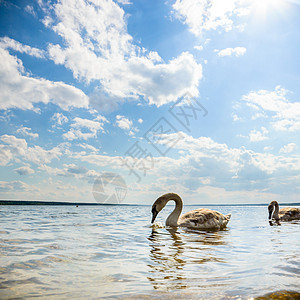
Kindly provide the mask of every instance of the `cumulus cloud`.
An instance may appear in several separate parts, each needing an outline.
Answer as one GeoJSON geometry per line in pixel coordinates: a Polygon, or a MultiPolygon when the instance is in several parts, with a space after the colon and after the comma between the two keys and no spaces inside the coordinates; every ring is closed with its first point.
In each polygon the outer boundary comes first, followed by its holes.
{"type": "MultiPolygon", "coordinates": [[[[178,151],[179,156],[177,158],[163,157],[156,157],[153,165],[146,170],[146,175],[149,176],[158,189],[163,186],[167,186],[171,189],[177,190],[181,189],[186,192],[196,191],[200,188],[208,185],[216,189],[223,189],[227,191],[249,191],[261,193],[261,197],[264,193],[285,193],[292,194],[297,192],[295,188],[297,180],[299,180],[300,162],[300,156],[296,155],[290,156],[276,155],[269,153],[261,153],[250,150],[244,147],[236,148],[231,148],[224,144],[219,143],[208,137],[203,137],[195,138],[184,133],[181,133],[181,138],[173,148],[178,151]]],[[[121,161],[127,157],[109,156],[94,153],[90,154],[82,153],[76,153],[73,158],[96,165],[102,168],[108,167],[114,169],[127,172],[132,171],[121,161]]],[[[175,134],[162,134],[158,142],[164,145],[169,140],[174,138],[175,134]]],[[[142,176],[144,175],[143,171],[137,168],[133,170],[142,176]]],[[[135,175],[131,180],[136,179],[135,175]]]]}
{"type": "Polygon", "coordinates": [[[267,138],[266,134],[267,135],[269,131],[264,127],[261,127],[261,131],[256,130],[252,130],[249,135],[249,138],[251,142],[257,142],[262,141],[267,139],[267,138]]]}
{"type": "Polygon", "coordinates": [[[25,7],[25,11],[34,16],[35,17],[37,17],[36,13],[33,7],[34,6],[28,5],[25,7]]]}
{"type": "Polygon", "coordinates": [[[116,118],[116,123],[118,127],[124,130],[130,130],[133,124],[133,122],[125,117],[120,115],[117,115],[116,118]]]}
{"type": "MultiPolygon", "coordinates": [[[[116,118],[116,125],[123,130],[127,132],[128,132],[129,135],[134,135],[138,130],[137,128],[133,126],[133,122],[124,116],[120,115],[117,115],[116,118]]],[[[140,120],[137,122],[141,123],[142,119],[138,119],[140,120]]]]}
{"type": "Polygon", "coordinates": [[[25,139],[19,139],[14,136],[10,135],[2,135],[0,138],[0,165],[4,166],[8,164],[12,161],[20,162],[19,160],[25,161],[32,162],[36,164],[46,163],[50,163],[54,159],[59,158],[62,154],[62,149],[58,146],[53,148],[49,150],[46,150],[39,146],[29,147],[25,139]]]}
{"type": "Polygon", "coordinates": [[[108,122],[106,118],[102,116],[101,115],[101,119],[99,116],[95,119],[97,120],[92,120],[80,118],[78,117],[74,118],[72,125],[71,123],[71,128],[67,133],[63,134],[63,138],[69,140],[82,139],[86,140],[90,138],[96,137],[96,136],[99,131],[104,132],[104,123],[108,122]]]}
{"type": "Polygon", "coordinates": [[[88,170],[85,167],[76,165],[74,164],[65,164],[64,167],[65,167],[67,172],[73,174],[83,174],[87,173],[88,170]]]}
{"type": "Polygon", "coordinates": [[[37,189],[35,188],[34,188],[27,184],[21,181],[9,181],[11,182],[5,181],[0,181],[0,192],[6,192],[23,191],[32,191],[37,189]]]}
{"type": "Polygon", "coordinates": [[[48,50],[50,58],[57,64],[62,64],[71,70],[75,78],[87,81],[96,80],[100,82],[102,87],[101,94],[98,98],[96,93],[93,97],[93,105],[97,107],[97,99],[101,102],[103,96],[117,100],[113,103],[118,103],[121,98],[137,99],[142,97],[151,103],[159,106],[169,102],[174,101],[188,91],[194,96],[198,96],[198,84],[202,76],[202,66],[198,64],[190,53],[185,52],[166,63],[162,61],[157,52],[148,52],[133,43],[133,38],[128,33],[123,9],[111,0],[101,1],[73,1],[65,0],[54,5],[53,10],[58,21],[49,26],[65,41],[64,45],[50,44],[48,50]]]}
{"type": "Polygon", "coordinates": [[[46,52],[37,48],[31,47],[27,45],[24,45],[19,42],[8,37],[3,37],[1,38],[0,39],[0,48],[5,49],[12,49],[21,53],[23,53],[39,58],[45,58],[45,54],[46,52]]]}
{"type": "Polygon", "coordinates": [[[98,152],[99,150],[93,146],[85,143],[77,145],[86,150],[88,150],[94,152],[98,152]]]}
{"type": "Polygon", "coordinates": [[[31,128],[21,126],[21,127],[15,132],[24,136],[28,136],[34,139],[38,138],[40,136],[36,133],[32,133],[31,130],[31,128]]]}
{"type": "Polygon", "coordinates": [[[36,172],[28,166],[22,166],[24,167],[20,167],[13,170],[18,173],[20,175],[26,175],[33,174],[36,172]]]}
{"type": "Polygon", "coordinates": [[[237,47],[233,48],[226,48],[221,50],[217,50],[216,48],[215,52],[216,52],[218,56],[222,57],[227,56],[234,56],[238,57],[243,56],[246,52],[246,48],[242,47],[237,47]]]}
{"type": "Polygon", "coordinates": [[[58,176],[66,176],[66,174],[64,170],[63,169],[55,168],[45,164],[41,164],[38,168],[40,171],[44,171],[49,174],[51,175],[58,176]]]}
{"type": "Polygon", "coordinates": [[[214,30],[221,30],[228,31],[232,30],[235,26],[233,21],[240,17],[249,13],[250,9],[249,2],[242,0],[214,0],[210,1],[206,0],[198,0],[194,1],[186,0],[177,0],[173,5],[174,13],[177,18],[187,25],[189,29],[194,35],[199,36],[205,31],[214,30]]]}
{"type": "Polygon", "coordinates": [[[109,167],[113,169],[115,169],[120,168],[122,157],[120,156],[112,156],[100,154],[93,153],[89,154],[81,153],[75,153],[73,156],[74,159],[76,159],[101,167],[109,167]]]}
{"type": "Polygon", "coordinates": [[[51,120],[55,122],[56,123],[52,126],[54,127],[63,125],[63,124],[68,122],[69,121],[67,117],[61,113],[55,113],[51,118],[51,120]]]}
{"type": "MultiPolygon", "coordinates": [[[[291,157],[278,156],[268,153],[261,153],[246,149],[245,147],[237,148],[230,148],[225,144],[218,143],[207,137],[194,138],[182,132],[182,139],[173,147],[186,153],[179,158],[170,162],[170,158],[167,159],[161,158],[157,164],[159,175],[176,179],[180,173],[180,178],[192,179],[196,177],[209,178],[212,185],[216,187],[223,187],[227,189],[267,189],[267,184],[269,189],[276,189],[279,187],[271,183],[278,178],[290,177],[285,182],[296,180],[297,175],[300,170],[300,156],[295,155],[291,157]]],[[[162,135],[162,138],[170,139],[170,135],[162,135]]],[[[197,186],[201,185],[199,180],[197,186]]]]}
{"type": "Polygon", "coordinates": [[[274,91],[261,90],[257,91],[252,91],[246,95],[242,96],[242,101],[254,111],[256,116],[258,115],[266,117],[271,119],[271,123],[273,128],[278,131],[289,131],[294,132],[300,130],[300,102],[293,102],[289,101],[286,97],[289,91],[277,85],[274,91]]]}
{"type": "Polygon", "coordinates": [[[1,92],[0,97],[0,109],[4,109],[17,108],[25,110],[30,109],[34,109],[34,104],[40,102],[46,104],[50,102],[55,104],[66,110],[71,107],[88,107],[88,97],[80,90],[74,87],[61,82],[54,82],[41,78],[34,78],[25,74],[25,70],[21,60],[14,56],[10,55],[8,51],[0,47],[0,88],[1,92]]]}
{"type": "Polygon", "coordinates": [[[120,97],[121,96],[112,95],[107,93],[100,87],[96,87],[93,92],[89,95],[89,103],[90,107],[100,112],[111,112],[117,109],[119,105],[120,104],[124,102],[124,98],[120,97]]]}
{"type": "Polygon", "coordinates": [[[130,1],[126,0],[117,0],[117,2],[123,5],[127,5],[132,4],[130,1]]]}
{"type": "Polygon", "coordinates": [[[282,153],[290,153],[294,151],[296,149],[297,145],[294,143],[290,143],[286,145],[281,148],[279,152],[282,153]]]}
{"type": "Polygon", "coordinates": [[[194,49],[199,50],[197,51],[201,51],[205,48],[201,45],[198,45],[194,46],[194,49]]]}
{"type": "Polygon", "coordinates": [[[101,174],[94,170],[88,170],[87,168],[80,165],[72,164],[65,164],[64,163],[63,168],[55,168],[48,165],[43,164],[38,167],[39,171],[43,171],[52,176],[71,177],[79,179],[81,179],[89,181],[96,178],[101,174]]]}
{"type": "Polygon", "coordinates": [[[237,114],[233,113],[232,114],[232,118],[234,122],[241,121],[242,120],[241,117],[240,118],[237,114]]]}

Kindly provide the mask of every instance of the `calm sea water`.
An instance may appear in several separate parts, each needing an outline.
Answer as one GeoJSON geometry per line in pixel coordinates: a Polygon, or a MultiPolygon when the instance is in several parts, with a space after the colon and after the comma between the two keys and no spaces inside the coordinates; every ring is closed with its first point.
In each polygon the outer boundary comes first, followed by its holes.
{"type": "MultiPolygon", "coordinates": [[[[241,207],[225,206],[212,208],[223,213],[232,213],[232,218],[226,230],[217,232],[188,232],[182,229],[170,230],[163,228],[154,229],[150,227],[151,210],[149,206],[0,206],[0,299],[16,298],[83,299],[111,298],[132,299],[246,299],[277,290],[292,290],[300,292],[300,222],[284,223],[280,226],[269,226],[267,219],[267,207],[241,207]]],[[[165,218],[173,207],[168,205],[158,216],[158,221],[164,222],[165,218]]],[[[197,208],[196,206],[185,206],[184,212],[197,208]]]]}

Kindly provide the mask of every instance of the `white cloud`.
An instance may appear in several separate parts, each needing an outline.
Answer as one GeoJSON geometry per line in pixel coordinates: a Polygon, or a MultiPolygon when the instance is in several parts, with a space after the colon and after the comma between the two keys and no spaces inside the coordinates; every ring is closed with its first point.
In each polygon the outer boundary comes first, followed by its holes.
{"type": "Polygon", "coordinates": [[[35,133],[33,133],[31,132],[31,128],[21,126],[21,127],[15,132],[24,136],[28,136],[34,139],[38,138],[39,136],[39,134],[35,133]]]}
{"type": "Polygon", "coordinates": [[[88,171],[85,167],[76,165],[74,164],[65,164],[64,167],[65,167],[67,172],[73,174],[86,174],[88,171]]]}
{"type": "Polygon", "coordinates": [[[143,119],[139,118],[138,121],[138,123],[142,124],[143,123],[143,119]]]}
{"type": "Polygon", "coordinates": [[[124,102],[123,98],[118,96],[109,94],[104,91],[102,87],[96,87],[93,92],[89,95],[89,101],[90,107],[100,112],[111,112],[116,110],[120,104],[124,102]]]}
{"type": "MultiPolygon", "coordinates": [[[[138,128],[137,128],[133,126],[133,122],[124,116],[118,115],[116,117],[116,125],[120,128],[125,131],[130,135],[132,136],[135,135],[136,132],[138,132],[138,128]]],[[[140,118],[139,120],[141,120],[140,118]]]]}
{"type": "Polygon", "coordinates": [[[89,150],[96,153],[96,152],[100,151],[98,149],[91,145],[84,143],[83,144],[79,144],[80,147],[84,149],[89,150]]]}
{"type": "Polygon", "coordinates": [[[45,58],[45,51],[37,48],[31,47],[27,45],[24,45],[19,42],[8,37],[3,37],[1,38],[0,39],[0,48],[5,49],[12,49],[21,53],[25,53],[32,56],[39,58],[45,58]]]}
{"type": "Polygon", "coordinates": [[[55,113],[51,118],[51,120],[55,122],[55,125],[52,126],[54,127],[58,126],[56,125],[60,126],[69,121],[68,118],[61,113],[55,113]]]}
{"type": "Polygon", "coordinates": [[[43,171],[52,176],[71,177],[75,178],[89,181],[94,179],[98,177],[100,175],[97,171],[93,170],[89,170],[85,167],[81,165],[71,164],[64,164],[62,169],[58,168],[54,168],[48,165],[40,165],[38,169],[41,171],[43,171]]]}
{"type": "MultiPolygon", "coordinates": [[[[181,133],[181,140],[173,147],[179,151],[182,155],[177,159],[166,157],[157,157],[154,164],[153,168],[147,171],[148,174],[161,177],[172,178],[177,182],[183,178],[187,180],[197,177],[201,179],[202,184],[212,184],[216,186],[223,186],[227,188],[242,188],[251,185],[250,181],[255,182],[257,186],[263,188],[261,180],[271,178],[275,178],[279,174],[288,174],[292,175],[300,171],[300,156],[287,157],[283,156],[277,156],[270,153],[261,153],[246,149],[245,147],[237,148],[230,148],[225,144],[218,143],[207,137],[194,138],[184,133],[181,133]]],[[[74,158],[94,164],[104,168],[108,166],[115,168],[120,169],[121,159],[122,158],[95,154],[90,154],[86,155],[77,153],[74,158]]],[[[164,134],[159,141],[162,145],[167,141],[175,138],[170,134],[164,134]]]]}
{"type": "MultiPolygon", "coordinates": [[[[199,171],[203,170],[202,177],[207,175],[203,172],[208,172],[217,177],[223,175],[224,171],[230,179],[229,174],[241,176],[246,176],[246,174],[256,172],[257,178],[258,180],[262,172],[266,175],[273,174],[281,170],[290,171],[300,170],[300,156],[289,157],[277,156],[271,154],[254,152],[254,151],[245,149],[244,147],[238,148],[230,148],[225,144],[220,144],[207,137],[194,138],[182,132],[182,138],[175,146],[176,149],[185,151],[189,154],[183,157],[182,165],[188,161],[191,166],[194,165],[199,167],[199,171]]],[[[170,134],[168,135],[162,135],[161,143],[164,144],[164,139],[169,140],[174,134],[170,134]]]]}
{"type": "Polygon", "coordinates": [[[274,91],[261,90],[257,91],[252,91],[246,95],[243,96],[242,99],[249,107],[256,111],[256,115],[258,114],[262,115],[271,119],[271,123],[274,129],[280,131],[300,131],[300,102],[292,102],[287,99],[286,96],[288,92],[287,90],[279,86],[277,86],[274,91]]]}
{"type": "Polygon", "coordinates": [[[161,57],[159,56],[157,52],[152,51],[151,50],[147,56],[151,61],[156,62],[161,62],[163,61],[161,57]]]}
{"type": "Polygon", "coordinates": [[[270,151],[274,149],[274,147],[270,146],[265,146],[264,149],[264,151],[270,151]]]}
{"type": "Polygon", "coordinates": [[[0,88],[1,92],[0,99],[0,109],[4,109],[17,108],[25,110],[30,109],[34,109],[34,103],[47,103],[51,102],[59,106],[66,111],[70,107],[88,107],[88,97],[80,90],[74,87],[61,82],[54,82],[41,78],[35,78],[24,75],[25,71],[22,62],[16,57],[9,54],[7,50],[0,48],[0,88]]]}
{"type": "Polygon", "coordinates": [[[141,97],[158,106],[174,101],[188,91],[194,96],[198,96],[198,84],[202,76],[202,66],[198,64],[190,53],[185,52],[165,64],[156,52],[148,52],[133,44],[132,38],[127,32],[124,10],[111,0],[101,1],[72,1],[64,0],[52,6],[59,22],[51,25],[53,30],[65,41],[64,46],[50,44],[48,49],[50,57],[56,64],[63,64],[73,72],[74,77],[89,82],[94,79],[101,83],[102,88],[100,97],[93,95],[93,106],[97,108],[97,101],[102,102],[103,95],[109,98],[118,99],[114,103],[121,102],[121,98],[137,99],[141,97]]]}
{"type": "Polygon", "coordinates": [[[83,119],[78,117],[74,118],[72,125],[71,123],[71,128],[67,133],[63,134],[63,138],[69,140],[82,139],[86,140],[90,138],[96,137],[96,136],[99,131],[104,132],[104,123],[108,122],[105,117],[102,117],[102,115],[100,119],[98,115],[97,119],[98,121],[91,120],[87,119],[83,119]],[[83,132],[86,131],[88,132],[83,132]]]}
{"type": "Polygon", "coordinates": [[[128,5],[132,4],[130,1],[126,0],[117,0],[117,2],[123,5],[128,5]]]}
{"type": "Polygon", "coordinates": [[[45,27],[50,28],[50,27],[53,23],[54,22],[52,18],[49,16],[45,16],[43,20],[42,19],[42,23],[43,23],[45,27]]]}
{"type": "Polygon", "coordinates": [[[28,5],[25,7],[25,11],[34,16],[35,18],[37,16],[35,11],[33,7],[34,6],[28,5]]]}
{"type": "Polygon", "coordinates": [[[116,118],[116,123],[118,127],[124,130],[130,130],[132,128],[133,124],[133,122],[125,117],[120,115],[117,115],[116,118]]]}
{"type": "Polygon", "coordinates": [[[199,36],[201,35],[203,31],[215,30],[220,29],[226,31],[230,31],[235,27],[234,22],[237,18],[249,13],[249,6],[247,6],[251,4],[246,5],[248,1],[240,0],[214,0],[210,1],[206,0],[198,0],[194,1],[186,0],[177,0],[173,5],[174,12],[176,17],[189,27],[189,29],[194,35],[199,36]]]}
{"type": "MultiPolygon", "coordinates": [[[[113,169],[120,169],[120,168],[122,161],[122,157],[118,156],[113,156],[98,154],[94,153],[88,154],[79,153],[75,153],[73,156],[74,159],[76,159],[87,162],[94,165],[98,166],[102,168],[109,167],[113,169]]],[[[125,170],[128,171],[128,169],[125,170]]]]}
{"type": "Polygon", "coordinates": [[[216,53],[217,51],[217,55],[221,57],[228,56],[234,56],[239,57],[245,54],[246,52],[246,48],[242,47],[236,47],[234,48],[228,48],[220,50],[215,50],[216,53]]]}
{"type": "Polygon", "coordinates": [[[17,139],[16,137],[7,135],[3,135],[0,137],[0,141],[4,144],[0,144],[0,165],[4,166],[5,165],[6,165],[11,161],[18,156],[25,156],[26,154],[27,146],[27,142],[23,139],[17,139]]]}
{"type": "Polygon", "coordinates": [[[201,51],[205,48],[201,45],[198,45],[194,46],[194,49],[199,50],[197,51],[201,51]]]}
{"type": "Polygon", "coordinates": [[[38,168],[39,170],[44,171],[51,175],[58,176],[66,176],[64,170],[58,168],[54,168],[45,164],[41,164],[38,168]]]}
{"type": "Polygon", "coordinates": [[[33,174],[36,172],[28,166],[22,166],[24,167],[20,167],[13,170],[18,173],[20,175],[26,175],[33,174]]]}
{"type": "Polygon", "coordinates": [[[21,181],[9,181],[11,182],[5,181],[0,181],[0,192],[20,191],[32,191],[37,189],[35,188],[34,188],[25,183],[21,181]]]}
{"type": "Polygon", "coordinates": [[[296,149],[297,145],[294,143],[290,143],[286,145],[281,148],[279,152],[282,153],[290,153],[294,151],[296,149]]]}
{"type": "MultiPolygon", "coordinates": [[[[235,195],[234,201],[238,201],[238,194],[244,195],[243,202],[262,202],[271,195],[277,195],[278,199],[282,195],[296,199],[300,167],[300,156],[274,155],[270,153],[259,153],[244,147],[236,148],[231,148],[224,144],[220,144],[207,137],[194,138],[182,132],[180,141],[174,146],[173,151],[178,150],[179,158],[161,157],[156,157],[150,168],[148,162],[144,162],[147,168],[146,172],[147,182],[151,182],[150,186],[144,182],[141,186],[142,192],[148,191],[152,194],[163,192],[166,186],[170,190],[191,195],[197,195],[205,190],[213,189],[221,191],[228,197],[231,193],[235,195]],[[254,198],[255,193],[260,197],[254,198]]],[[[131,169],[124,163],[128,157],[110,156],[93,153],[88,154],[82,152],[73,154],[73,159],[95,165],[103,169],[107,168],[129,175],[125,180],[135,182],[137,178],[132,171],[137,172],[143,179],[144,171],[136,166],[131,169]]],[[[161,136],[161,145],[165,144],[165,140],[173,139],[171,134],[161,136]]],[[[204,197],[211,202],[214,198],[208,194],[204,197]]],[[[215,200],[218,204],[223,198],[215,200]]]]}
{"type": "Polygon", "coordinates": [[[252,130],[249,135],[250,141],[253,142],[257,142],[262,141],[267,139],[267,138],[266,134],[267,135],[269,131],[264,127],[261,127],[261,131],[256,130],[252,130]]]}
{"type": "Polygon", "coordinates": [[[238,114],[233,113],[232,114],[232,118],[234,122],[240,121],[243,119],[241,118],[237,115],[238,114]]]}
{"type": "Polygon", "coordinates": [[[106,117],[105,117],[101,115],[97,115],[95,119],[94,120],[94,121],[98,121],[104,124],[104,123],[108,123],[109,122],[106,117]]]}
{"type": "Polygon", "coordinates": [[[20,162],[20,158],[23,161],[27,161],[32,162],[36,164],[49,163],[54,159],[59,158],[62,154],[62,150],[60,146],[55,147],[49,150],[46,150],[39,146],[28,147],[27,143],[25,139],[20,139],[10,135],[2,135],[0,138],[0,165],[4,166],[8,164],[12,161],[20,162]]]}

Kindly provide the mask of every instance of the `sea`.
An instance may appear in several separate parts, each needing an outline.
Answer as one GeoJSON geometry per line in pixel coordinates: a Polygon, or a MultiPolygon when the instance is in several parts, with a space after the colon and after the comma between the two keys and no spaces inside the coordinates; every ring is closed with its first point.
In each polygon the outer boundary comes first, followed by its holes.
{"type": "MultiPolygon", "coordinates": [[[[73,205],[1,205],[0,210],[0,299],[250,299],[278,291],[288,291],[300,292],[300,221],[282,222],[280,226],[269,226],[267,206],[204,206],[226,214],[231,212],[232,216],[227,229],[220,231],[203,231],[166,228],[164,224],[166,218],[175,206],[169,205],[158,215],[156,226],[151,226],[151,206],[125,205],[99,205],[95,206],[73,205]]],[[[198,208],[198,206],[185,206],[183,212],[198,208]]]]}

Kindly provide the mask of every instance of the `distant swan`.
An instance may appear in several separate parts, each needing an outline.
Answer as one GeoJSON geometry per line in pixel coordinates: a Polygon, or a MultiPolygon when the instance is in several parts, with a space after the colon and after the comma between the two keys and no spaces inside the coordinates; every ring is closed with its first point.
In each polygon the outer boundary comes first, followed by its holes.
{"type": "Polygon", "coordinates": [[[176,227],[177,226],[186,227],[196,229],[221,229],[225,228],[230,219],[231,214],[224,215],[216,211],[210,209],[204,208],[197,209],[186,213],[180,216],[182,210],[183,204],[182,200],[178,194],[172,193],[167,193],[158,198],[154,203],[152,207],[152,223],[154,222],[157,215],[165,206],[170,200],[175,201],[176,207],[168,217],[166,221],[166,226],[176,227]]]}
{"type": "Polygon", "coordinates": [[[273,218],[277,223],[280,221],[285,221],[300,220],[300,209],[298,208],[293,208],[289,207],[281,208],[279,211],[279,206],[277,201],[273,201],[269,204],[268,208],[269,214],[269,219],[271,222],[273,218]]]}

